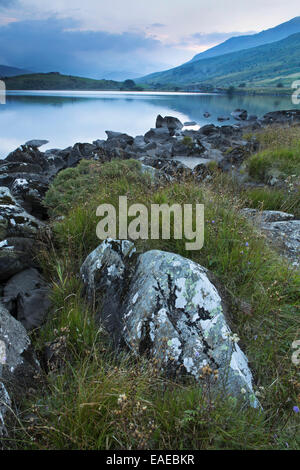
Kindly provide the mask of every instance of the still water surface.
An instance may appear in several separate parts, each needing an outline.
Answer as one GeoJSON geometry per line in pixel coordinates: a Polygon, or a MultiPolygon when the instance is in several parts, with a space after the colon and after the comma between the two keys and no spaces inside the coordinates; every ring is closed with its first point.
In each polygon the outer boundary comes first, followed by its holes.
{"type": "Polygon", "coordinates": [[[72,91],[30,92],[8,92],[5,106],[0,104],[0,158],[4,158],[8,153],[27,141],[31,139],[44,139],[49,140],[49,144],[42,149],[57,148],[64,148],[79,142],[92,142],[93,140],[106,138],[105,130],[122,131],[134,136],[143,134],[155,125],[157,114],[177,116],[182,122],[195,121],[200,125],[211,123],[217,123],[218,116],[229,116],[232,111],[237,108],[247,109],[249,113],[261,116],[267,112],[275,110],[297,108],[291,101],[290,97],[252,96],[229,96],[206,94],[165,93],[103,92],[76,92],[72,91]],[[207,119],[203,117],[204,112],[209,112],[212,116],[207,119]]]}

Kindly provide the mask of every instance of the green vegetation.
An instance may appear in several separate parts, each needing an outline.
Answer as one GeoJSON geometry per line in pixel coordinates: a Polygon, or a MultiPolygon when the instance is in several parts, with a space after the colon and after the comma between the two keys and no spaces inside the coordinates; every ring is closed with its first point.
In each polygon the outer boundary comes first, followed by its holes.
{"type": "Polygon", "coordinates": [[[199,87],[207,85],[227,89],[231,86],[237,87],[242,83],[246,83],[243,92],[253,89],[265,89],[273,88],[275,92],[280,93],[284,92],[287,87],[290,94],[292,81],[299,79],[300,75],[300,68],[298,59],[300,44],[300,32],[280,41],[245,50],[225,54],[220,56],[189,62],[178,67],[162,72],[155,73],[139,79],[137,83],[152,85],[159,83],[163,85],[168,83],[174,86],[185,86],[197,84],[199,87]],[[282,88],[276,88],[279,81],[282,85],[282,88]]]}
{"type": "MultiPolygon", "coordinates": [[[[270,128],[257,133],[255,136],[259,143],[260,148],[258,153],[252,155],[245,163],[245,168],[252,180],[267,184],[275,178],[278,184],[274,187],[267,186],[262,188],[256,188],[248,190],[243,194],[250,208],[251,207],[267,210],[281,210],[287,212],[293,213],[296,217],[300,217],[300,199],[299,195],[300,187],[300,130],[299,126],[285,128],[270,128]]],[[[244,137],[250,140],[254,135],[245,135],[244,137]]]]}
{"type": "Polygon", "coordinates": [[[83,161],[76,168],[63,171],[55,179],[46,196],[45,202],[52,217],[52,237],[39,256],[45,275],[52,284],[52,312],[47,323],[34,338],[36,348],[42,350],[44,343],[56,345],[56,355],[47,377],[47,389],[34,391],[22,408],[21,415],[7,444],[8,448],[33,449],[269,449],[299,448],[299,420],[292,407],[299,404],[300,385],[296,367],[291,362],[291,344],[297,337],[300,281],[297,273],[289,268],[288,264],[269,248],[265,240],[240,213],[244,200],[232,193],[232,180],[216,171],[212,182],[200,185],[194,179],[154,186],[149,177],[141,172],[139,161],[115,161],[101,165],[95,162],[83,161]],[[139,252],[154,248],[175,252],[192,259],[210,269],[223,284],[232,300],[231,318],[232,328],[239,336],[254,373],[256,387],[264,412],[245,408],[241,403],[229,398],[211,396],[204,380],[199,386],[191,378],[183,382],[166,380],[157,369],[154,361],[113,352],[109,339],[101,326],[95,324],[94,313],[81,296],[81,283],[78,277],[79,268],[87,255],[99,244],[96,234],[96,207],[102,203],[113,203],[117,208],[119,195],[127,195],[129,204],[139,202],[148,206],[152,203],[204,203],[206,223],[205,246],[200,252],[186,252],[184,240],[139,241],[136,246],[139,252]],[[55,217],[64,215],[64,219],[57,221],[55,217]]]}
{"type": "Polygon", "coordinates": [[[111,80],[96,80],[87,78],[72,76],[62,75],[56,72],[51,73],[19,75],[12,77],[4,78],[7,90],[75,90],[96,91],[101,90],[118,91],[122,90],[137,91],[142,91],[144,87],[136,86],[132,80],[125,80],[125,82],[119,82],[111,80]]]}

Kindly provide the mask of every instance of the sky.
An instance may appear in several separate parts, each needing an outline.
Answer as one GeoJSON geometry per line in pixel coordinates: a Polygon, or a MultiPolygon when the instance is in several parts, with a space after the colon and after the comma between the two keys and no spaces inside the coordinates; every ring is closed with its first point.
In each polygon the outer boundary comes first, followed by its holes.
{"type": "Polygon", "coordinates": [[[0,64],[23,68],[35,72],[43,72],[58,71],[62,73],[98,78],[119,79],[133,78],[179,65],[191,59],[194,55],[222,42],[230,37],[245,34],[249,34],[273,27],[300,15],[299,0],[290,0],[286,2],[278,0],[129,0],[19,0],[0,0],[0,64]]]}

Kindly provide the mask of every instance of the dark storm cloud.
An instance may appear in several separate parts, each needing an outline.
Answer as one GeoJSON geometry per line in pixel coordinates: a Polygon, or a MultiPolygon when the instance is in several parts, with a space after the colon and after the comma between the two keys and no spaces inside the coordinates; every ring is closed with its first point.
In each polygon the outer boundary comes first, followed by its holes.
{"type": "Polygon", "coordinates": [[[0,8],[10,8],[15,7],[18,2],[18,0],[0,0],[0,8]]]}
{"type": "Polygon", "coordinates": [[[1,45],[0,56],[0,62],[24,68],[28,70],[45,72],[54,71],[71,74],[77,74],[102,78],[107,74],[105,72],[130,70],[135,73],[139,70],[144,73],[143,68],[146,64],[147,58],[143,61],[143,51],[148,53],[158,48],[161,44],[156,39],[144,37],[143,33],[132,33],[126,32],[119,34],[115,34],[103,31],[82,31],[77,29],[78,25],[74,20],[66,19],[49,18],[45,20],[23,21],[16,22],[0,27],[0,41],[1,45]],[[138,55],[140,63],[136,65],[138,55]]]}

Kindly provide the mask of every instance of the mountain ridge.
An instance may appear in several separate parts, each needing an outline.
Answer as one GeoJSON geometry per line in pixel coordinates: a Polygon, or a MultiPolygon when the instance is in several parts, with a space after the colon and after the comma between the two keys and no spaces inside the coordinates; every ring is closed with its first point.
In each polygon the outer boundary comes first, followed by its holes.
{"type": "Polygon", "coordinates": [[[208,58],[215,57],[229,53],[244,50],[279,41],[299,32],[300,32],[300,15],[288,21],[269,29],[254,34],[231,37],[222,43],[194,56],[188,63],[208,58]]]}
{"type": "Polygon", "coordinates": [[[31,72],[24,69],[20,69],[20,68],[3,65],[0,65],[0,78],[3,77],[11,77],[21,75],[30,74],[31,72]]]}
{"type": "Polygon", "coordinates": [[[170,69],[166,71],[154,73],[136,80],[136,82],[151,85],[162,85],[169,84],[182,86],[187,85],[202,84],[222,87],[227,86],[237,86],[247,84],[252,86],[266,80],[273,81],[278,77],[278,82],[283,79],[289,87],[291,82],[299,77],[300,79],[300,62],[299,58],[300,44],[300,32],[279,41],[249,49],[230,53],[219,56],[186,63],[178,67],[170,69]]]}

